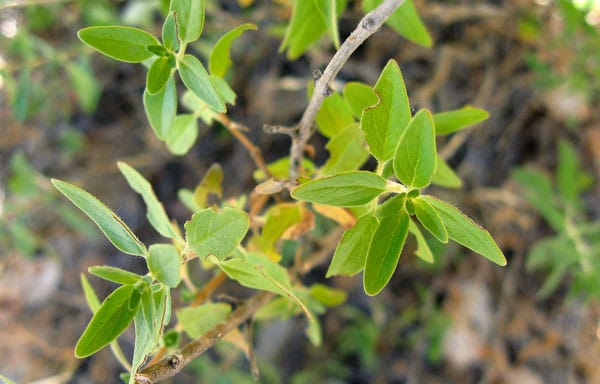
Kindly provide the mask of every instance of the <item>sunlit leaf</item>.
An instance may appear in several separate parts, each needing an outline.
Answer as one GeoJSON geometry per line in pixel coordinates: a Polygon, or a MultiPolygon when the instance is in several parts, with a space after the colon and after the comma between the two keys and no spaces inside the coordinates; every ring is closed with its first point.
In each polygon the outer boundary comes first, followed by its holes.
{"type": "Polygon", "coordinates": [[[176,247],[171,244],[154,244],[149,247],[149,254],[147,263],[149,270],[156,279],[169,287],[174,288],[178,285],[181,279],[180,269],[182,261],[181,256],[176,247]]]}
{"type": "Polygon", "coordinates": [[[210,74],[220,77],[224,77],[232,63],[230,56],[230,49],[233,42],[243,34],[243,32],[250,30],[256,30],[257,26],[255,24],[247,23],[238,26],[229,31],[218,40],[210,54],[209,65],[210,74]]]}
{"type": "Polygon", "coordinates": [[[368,214],[359,218],[355,226],[345,231],[341,240],[337,246],[326,276],[329,277],[337,275],[346,275],[351,276],[356,274],[364,269],[367,255],[374,234],[379,222],[377,218],[372,215],[368,214]]]}
{"type": "Polygon", "coordinates": [[[433,118],[436,134],[441,135],[452,133],[485,120],[489,117],[489,113],[483,109],[475,108],[471,106],[467,106],[456,110],[433,114],[433,118]]]}
{"type": "Polygon", "coordinates": [[[358,170],[368,158],[369,153],[364,141],[365,135],[364,131],[360,129],[359,124],[351,124],[329,140],[325,147],[330,152],[330,157],[321,169],[321,175],[334,175],[342,172],[358,170]]]}
{"type": "Polygon", "coordinates": [[[431,206],[426,199],[419,198],[413,199],[412,202],[414,205],[416,215],[420,223],[435,237],[442,243],[446,243],[448,240],[448,234],[445,226],[441,218],[436,209],[431,206]]]}
{"type": "Polygon", "coordinates": [[[215,89],[212,83],[209,75],[200,61],[196,57],[186,53],[182,58],[178,59],[179,74],[185,86],[210,107],[217,112],[225,112],[226,108],[224,102],[215,89]]]}
{"type": "Polygon", "coordinates": [[[205,14],[205,0],[172,0],[170,6],[170,11],[175,13],[175,18],[177,25],[177,30],[180,40],[185,43],[193,42],[199,38],[203,30],[205,14]]]}
{"type": "Polygon", "coordinates": [[[152,45],[159,45],[158,41],[154,36],[143,30],[137,28],[121,26],[97,26],[81,29],[78,33],[79,39],[87,45],[95,49],[101,53],[114,59],[126,62],[137,63],[141,62],[153,56],[154,55],[145,48],[152,45]]]}
{"type": "Polygon", "coordinates": [[[207,303],[202,305],[193,307],[186,307],[176,311],[177,319],[182,328],[190,337],[195,339],[200,337],[217,326],[221,322],[226,319],[231,310],[230,305],[225,303],[207,303]]]}
{"type": "Polygon", "coordinates": [[[143,277],[132,272],[115,267],[111,266],[93,266],[88,269],[89,272],[94,275],[103,279],[120,284],[131,285],[138,283],[143,277]]]}
{"type": "Polygon", "coordinates": [[[363,110],[369,107],[376,105],[379,101],[379,99],[373,89],[373,88],[366,84],[358,82],[349,82],[344,86],[343,93],[344,99],[352,111],[352,112],[357,119],[361,118],[363,110]]]}

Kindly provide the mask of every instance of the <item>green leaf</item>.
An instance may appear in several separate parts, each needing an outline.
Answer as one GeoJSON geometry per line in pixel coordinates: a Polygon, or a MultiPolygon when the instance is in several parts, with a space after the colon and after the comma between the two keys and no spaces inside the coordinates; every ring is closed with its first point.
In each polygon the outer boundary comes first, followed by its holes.
{"type": "Polygon", "coordinates": [[[149,122],[157,137],[161,140],[165,140],[168,136],[172,125],[176,115],[177,107],[177,99],[175,83],[172,75],[167,81],[164,87],[157,94],[150,94],[147,88],[144,92],[143,99],[144,109],[149,122]]]}
{"type": "Polygon", "coordinates": [[[176,22],[178,27],[177,31],[180,39],[183,43],[193,42],[199,38],[203,30],[205,14],[205,0],[171,0],[170,11],[175,13],[176,22]]]}
{"type": "Polygon", "coordinates": [[[167,57],[169,56],[169,52],[164,46],[160,45],[150,45],[145,48],[155,56],[160,57],[167,57]]]}
{"type": "Polygon", "coordinates": [[[441,157],[437,154],[436,170],[432,177],[431,182],[437,185],[449,188],[459,188],[462,186],[462,182],[459,177],[441,157]]]}
{"type": "Polygon", "coordinates": [[[326,137],[330,138],[338,134],[344,129],[355,122],[351,109],[345,102],[339,93],[335,93],[327,97],[326,97],[315,119],[317,125],[320,133],[326,137]]]}
{"type": "Polygon", "coordinates": [[[148,71],[146,83],[147,83],[146,90],[150,95],[154,95],[162,91],[171,77],[173,69],[170,63],[172,59],[168,57],[158,57],[152,64],[148,71]]]}
{"type": "Polygon", "coordinates": [[[149,247],[148,269],[157,280],[171,288],[176,288],[181,279],[180,269],[182,262],[181,255],[175,246],[170,244],[154,244],[149,247]]]}
{"type": "Polygon", "coordinates": [[[183,155],[187,153],[195,142],[198,136],[198,124],[196,118],[193,114],[183,114],[175,116],[174,120],[166,139],[167,148],[168,147],[170,152],[176,155],[183,155]]]}
{"type": "Polygon", "coordinates": [[[436,152],[435,132],[431,115],[428,110],[420,110],[413,118],[401,138],[396,149],[393,162],[394,170],[396,175],[401,182],[410,187],[417,188],[423,188],[429,185],[436,168],[437,153],[436,152]]]}
{"type": "Polygon", "coordinates": [[[424,199],[419,197],[411,200],[414,205],[416,215],[420,223],[438,240],[443,243],[447,243],[448,239],[448,232],[438,212],[424,199]]]}
{"type": "Polygon", "coordinates": [[[569,204],[577,207],[578,199],[579,201],[578,194],[580,190],[578,183],[579,175],[583,172],[581,172],[577,155],[573,147],[567,142],[562,139],[559,143],[558,152],[558,157],[559,159],[556,171],[556,180],[560,196],[569,204]]]}
{"type": "Polygon", "coordinates": [[[303,217],[300,205],[292,203],[282,203],[271,207],[267,213],[261,236],[261,247],[265,253],[271,251],[276,241],[280,239],[283,234],[287,229],[300,222],[301,222],[303,217]]]}
{"type": "Polygon", "coordinates": [[[77,102],[80,108],[86,113],[90,113],[94,111],[98,103],[101,91],[96,77],[87,63],[78,63],[67,61],[66,64],[66,69],[72,86],[77,96],[77,102]]]}
{"type": "Polygon", "coordinates": [[[560,209],[556,200],[551,180],[547,175],[540,171],[523,168],[517,168],[512,171],[512,177],[523,189],[523,195],[527,202],[533,206],[544,218],[552,228],[558,232],[562,231],[565,227],[565,213],[560,209]]]}
{"type": "Polygon", "coordinates": [[[210,55],[209,64],[209,69],[211,74],[220,77],[224,77],[232,63],[230,56],[230,49],[233,42],[243,34],[246,30],[256,30],[257,26],[255,24],[247,23],[238,26],[229,31],[220,38],[215,45],[210,55]]]}
{"type": "Polygon", "coordinates": [[[363,111],[361,122],[361,128],[366,132],[366,140],[373,155],[380,162],[385,162],[393,156],[397,145],[411,118],[410,106],[405,86],[399,66],[394,60],[390,60],[381,73],[373,89],[379,98],[379,103],[363,111]]]}
{"type": "Polygon", "coordinates": [[[14,384],[16,383],[7,377],[1,374],[0,375],[0,380],[2,380],[4,384],[14,384]]]}
{"type": "Polygon", "coordinates": [[[344,86],[343,93],[344,99],[354,115],[358,119],[360,119],[364,110],[369,107],[376,105],[379,101],[379,99],[373,89],[373,88],[366,84],[358,82],[349,82],[344,86]]]}
{"type": "Polygon", "coordinates": [[[12,100],[12,111],[16,121],[20,122],[24,122],[28,115],[30,104],[31,91],[30,82],[30,76],[31,78],[30,70],[25,69],[21,71],[12,100]]]}
{"type": "MultiPolygon", "coordinates": [[[[432,39],[417,12],[412,1],[413,0],[405,0],[388,19],[386,23],[402,36],[415,43],[427,47],[431,47],[432,43],[432,39]]],[[[372,10],[382,2],[382,0],[365,0],[363,3],[363,9],[367,12],[372,10]]]]}
{"type": "Polygon", "coordinates": [[[292,190],[291,195],[294,199],[299,200],[307,201],[320,204],[344,207],[350,207],[363,205],[368,203],[384,191],[386,186],[386,180],[377,174],[365,171],[344,172],[334,176],[325,177],[312,180],[298,186],[292,190]]]}
{"type": "Polygon", "coordinates": [[[448,233],[448,237],[458,243],[485,257],[495,263],[502,266],[506,265],[506,260],[503,254],[491,236],[488,231],[479,226],[455,207],[445,202],[430,196],[422,196],[419,198],[426,201],[436,209],[446,227],[448,233]]]}
{"type": "Polygon", "coordinates": [[[436,134],[441,135],[452,133],[485,120],[489,117],[489,113],[483,109],[475,108],[471,106],[467,106],[456,110],[433,114],[433,121],[435,126],[436,134]]]}
{"type": "Polygon", "coordinates": [[[237,96],[235,92],[223,78],[217,76],[211,75],[210,78],[212,84],[217,92],[224,102],[233,105],[235,105],[236,98],[237,96]]]}
{"type": "MultiPolygon", "coordinates": [[[[287,178],[289,173],[290,161],[289,156],[286,156],[275,161],[267,165],[268,170],[275,179],[283,179],[287,178]]],[[[304,158],[302,163],[302,167],[305,171],[305,174],[309,175],[314,174],[316,168],[313,162],[308,159],[304,158]]],[[[266,175],[259,169],[254,172],[253,176],[255,180],[262,180],[266,179],[266,175]]]]}
{"type": "Polygon", "coordinates": [[[217,259],[221,260],[233,253],[244,237],[249,227],[249,219],[247,214],[243,211],[237,209],[226,207],[221,212],[216,212],[210,208],[199,211],[192,216],[191,220],[185,223],[186,235],[188,243],[200,258],[204,258],[209,255],[214,255],[217,259]]]}
{"type": "Polygon", "coordinates": [[[130,187],[135,191],[142,196],[147,208],[147,217],[150,223],[163,237],[175,239],[180,239],[169,219],[162,204],[158,199],[155,194],[150,183],[136,170],[124,162],[118,162],[118,167],[120,171],[126,179],[130,187]]]}
{"type": "Polygon", "coordinates": [[[176,312],[178,322],[191,339],[196,339],[213,329],[219,324],[226,319],[231,311],[230,305],[225,303],[207,303],[199,306],[182,308],[176,312]]]}
{"type": "Polygon", "coordinates": [[[433,254],[425,238],[419,228],[414,222],[413,220],[410,220],[409,225],[409,232],[413,234],[416,240],[417,244],[417,250],[415,251],[415,255],[425,262],[430,264],[434,262],[433,254]]]}
{"type": "Polygon", "coordinates": [[[215,89],[211,81],[209,76],[201,62],[195,57],[189,54],[185,54],[178,62],[179,73],[184,85],[211,108],[218,112],[225,112],[226,108],[224,102],[215,89]]]}
{"type": "Polygon", "coordinates": [[[177,27],[174,15],[174,12],[170,12],[165,19],[162,28],[162,38],[164,46],[168,49],[173,51],[179,49],[179,44],[177,38],[177,27]]]}
{"type": "Polygon", "coordinates": [[[147,32],[137,28],[120,26],[96,26],[82,29],[78,32],[79,39],[87,45],[95,49],[101,53],[114,59],[126,62],[137,63],[141,62],[153,56],[154,55],[145,48],[149,46],[160,44],[156,38],[147,32]]]}
{"type": "Polygon", "coordinates": [[[330,157],[321,169],[321,174],[325,176],[338,174],[343,172],[356,170],[362,166],[367,159],[369,154],[365,144],[365,135],[363,130],[361,130],[359,124],[352,124],[330,139],[325,148],[330,152],[330,157]]]}
{"type": "Polygon", "coordinates": [[[84,212],[99,228],[113,245],[122,252],[133,255],[141,256],[145,256],[147,252],[146,247],[137,238],[131,230],[118,216],[92,195],[85,191],[69,183],[56,179],[51,179],[52,184],[76,206],[84,212]]]}
{"type": "Polygon", "coordinates": [[[339,45],[339,39],[337,29],[337,15],[341,14],[346,6],[346,0],[295,0],[293,5],[292,14],[284,39],[279,50],[289,49],[287,55],[290,60],[296,59],[305,52],[308,47],[322,36],[327,31],[329,32],[335,45],[339,45]]]}
{"type": "Polygon", "coordinates": [[[97,311],[100,306],[100,302],[91,285],[85,275],[81,272],[80,277],[82,286],[87,303],[92,313],[98,312],[97,311]]]}
{"type": "Polygon", "coordinates": [[[77,343],[75,349],[75,357],[82,358],[92,355],[107,345],[118,337],[129,325],[133,319],[140,303],[139,298],[130,302],[135,295],[136,287],[132,285],[125,285],[118,288],[107,297],[95,313],[77,343]]]}
{"type": "Polygon", "coordinates": [[[193,199],[194,205],[200,209],[206,208],[208,195],[213,194],[220,198],[222,195],[222,191],[223,171],[221,167],[218,163],[213,163],[200,183],[196,187],[193,192],[193,199]]]}
{"type": "Polygon", "coordinates": [[[367,255],[363,277],[363,281],[365,293],[371,296],[378,294],[387,284],[390,280],[396,268],[407,236],[409,224],[409,216],[405,208],[406,195],[397,195],[384,203],[380,208],[378,212],[379,224],[376,229],[367,255]]]}
{"type": "Polygon", "coordinates": [[[356,224],[351,228],[345,231],[340,242],[338,243],[326,276],[327,277],[338,275],[343,275],[352,276],[360,272],[364,269],[367,255],[375,231],[378,227],[379,221],[376,217],[370,214],[366,214],[359,218],[356,224]]]}
{"type": "Polygon", "coordinates": [[[322,284],[317,283],[310,286],[309,290],[311,297],[318,301],[319,303],[328,307],[338,306],[345,302],[347,298],[347,294],[344,290],[332,288],[322,284]]]}
{"type": "Polygon", "coordinates": [[[138,283],[143,277],[135,273],[115,267],[111,266],[94,266],[87,269],[90,273],[105,280],[113,282],[124,285],[132,285],[138,283]]]}

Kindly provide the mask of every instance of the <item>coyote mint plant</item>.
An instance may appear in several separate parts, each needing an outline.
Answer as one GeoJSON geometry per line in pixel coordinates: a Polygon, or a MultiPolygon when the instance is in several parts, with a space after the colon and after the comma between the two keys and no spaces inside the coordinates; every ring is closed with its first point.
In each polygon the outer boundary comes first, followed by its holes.
{"type": "Polygon", "coordinates": [[[117,60],[148,66],[143,102],[149,122],[157,137],[175,154],[186,154],[198,136],[197,120],[220,123],[248,149],[256,165],[260,182],[254,193],[267,195],[248,209],[245,197],[208,207],[206,198],[209,193],[220,195],[223,174],[218,164],[212,167],[195,191],[182,190],[180,196],[194,214],[182,227],[170,219],[149,183],[137,170],[122,162],[117,165],[129,185],[144,199],[150,224],[164,239],[164,243],[145,245],[114,212],[91,194],[65,181],[53,180],[53,185],[97,225],[109,241],[121,252],[146,259],[148,273],[141,275],[110,266],[91,267],[89,273],[120,285],[103,302],[99,300],[84,275],[81,282],[93,316],[76,345],[75,356],[88,357],[108,345],[129,373],[128,383],[154,383],[174,375],[223,336],[251,318],[262,307],[268,306],[271,316],[304,313],[308,319],[307,336],[317,346],[322,339],[317,314],[344,300],[345,292],[320,285],[304,286],[299,278],[312,264],[300,261],[287,268],[281,266],[278,240],[292,232],[299,242],[314,218],[313,211],[321,212],[346,225],[329,266],[327,276],[363,274],[364,291],[369,295],[377,295],[391,280],[409,233],[419,245],[415,255],[429,263],[434,258],[422,231],[429,232],[438,243],[454,241],[500,265],[507,264],[504,255],[488,233],[451,204],[423,192],[431,183],[449,187],[460,187],[460,180],[437,153],[436,136],[448,134],[487,119],[487,112],[470,106],[437,114],[424,109],[412,114],[400,68],[393,59],[386,64],[374,86],[356,82],[347,83],[340,94],[328,87],[354,50],[386,23],[411,41],[428,46],[432,41],[410,0],[363,1],[366,14],[351,35],[340,45],[336,19],[345,9],[346,1],[294,1],[291,19],[281,47],[290,59],[296,59],[325,33],[336,44],[337,52],[315,82],[310,101],[300,122],[294,127],[265,126],[264,130],[291,135],[290,157],[266,165],[259,151],[243,133],[243,125],[227,117],[227,105],[235,103],[236,94],[224,78],[232,64],[229,49],[237,37],[258,27],[252,24],[238,25],[219,39],[210,53],[207,70],[202,62],[188,51],[189,45],[201,37],[204,25],[205,0],[172,0],[162,27],[161,40],[144,30],[122,26],[100,26],[81,29],[79,39],[102,54],[117,60]],[[236,306],[208,301],[211,291],[227,278],[260,292],[236,306]],[[320,167],[303,158],[305,145],[316,130],[328,139],[326,147],[331,157],[320,167]],[[214,277],[200,288],[188,279],[187,266],[199,258],[204,268],[212,269],[214,277]],[[131,362],[124,356],[116,339],[133,321],[135,328],[135,347],[131,362]],[[183,284],[196,295],[187,307],[173,309],[170,291],[183,284]],[[180,100],[192,113],[178,114],[178,77],[186,90],[180,100]],[[360,170],[370,155],[378,162],[375,170],[360,170]],[[181,346],[180,332],[185,332],[191,340],[181,346]],[[174,313],[178,323],[168,331],[174,313]],[[269,200],[268,194],[286,197],[269,200]]]}

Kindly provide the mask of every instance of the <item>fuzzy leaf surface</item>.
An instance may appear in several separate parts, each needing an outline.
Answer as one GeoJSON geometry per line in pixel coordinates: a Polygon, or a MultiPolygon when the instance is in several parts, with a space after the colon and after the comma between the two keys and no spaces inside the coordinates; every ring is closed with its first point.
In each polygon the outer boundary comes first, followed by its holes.
{"type": "Polygon", "coordinates": [[[175,18],[177,25],[177,30],[180,40],[185,43],[193,42],[199,38],[203,30],[205,15],[205,0],[172,0],[170,6],[170,11],[175,13],[175,18]]]}
{"type": "Polygon", "coordinates": [[[158,41],[154,36],[143,30],[137,28],[121,26],[96,26],[82,29],[78,32],[78,36],[81,41],[105,55],[117,60],[133,63],[139,63],[153,56],[154,55],[145,48],[152,45],[159,45],[158,41]]]}
{"type": "Polygon", "coordinates": [[[217,112],[225,112],[226,110],[224,102],[215,89],[212,83],[209,75],[200,61],[196,57],[186,53],[178,62],[179,73],[184,85],[211,108],[217,112]]]}
{"type": "Polygon", "coordinates": [[[94,266],[87,269],[90,273],[105,280],[113,282],[120,284],[128,285],[132,285],[138,283],[142,278],[142,276],[132,272],[115,267],[111,266],[94,266]]]}
{"type": "Polygon", "coordinates": [[[445,226],[440,216],[435,208],[429,204],[426,200],[419,197],[412,200],[415,209],[415,213],[420,223],[438,240],[443,243],[447,243],[448,239],[448,234],[445,226]]]}
{"type": "Polygon", "coordinates": [[[160,282],[171,288],[175,288],[179,283],[181,279],[180,269],[182,261],[180,253],[174,245],[170,244],[154,244],[149,247],[148,267],[150,271],[156,278],[160,282]]]}
{"type": "Polygon", "coordinates": [[[177,98],[174,78],[171,76],[167,81],[164,87],[157,94],[151,94],[147,89],[144,91],[143,98],[144,109],[150,124],[158,139],[165,140],[168,136],[177,112],[177,98]]]}

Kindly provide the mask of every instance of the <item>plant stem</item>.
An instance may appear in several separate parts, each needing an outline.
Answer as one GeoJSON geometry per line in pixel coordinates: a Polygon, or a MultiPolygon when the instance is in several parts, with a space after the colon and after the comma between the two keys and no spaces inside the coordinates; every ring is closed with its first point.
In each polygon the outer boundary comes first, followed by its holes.
{"type": "Polygon", "coordinates": [[[378,30],[392,13],[405,1],[403,0],[385,0],[376,8],[367,14],[361,19],[356,28],[344,42],[329,63],[320,77],[316,80],[314,91],[307,107],[296,129],[292,135],[292,142],[290,152],[290,164],[289,177],[293,182],[300,174],[300,169],[302,162],[304,148],[308,141],[314,133],[314,120],[324,100],[330,93],[329,85],[335,78],[343,66],[352,54],[364,41],[378,30]]]}

